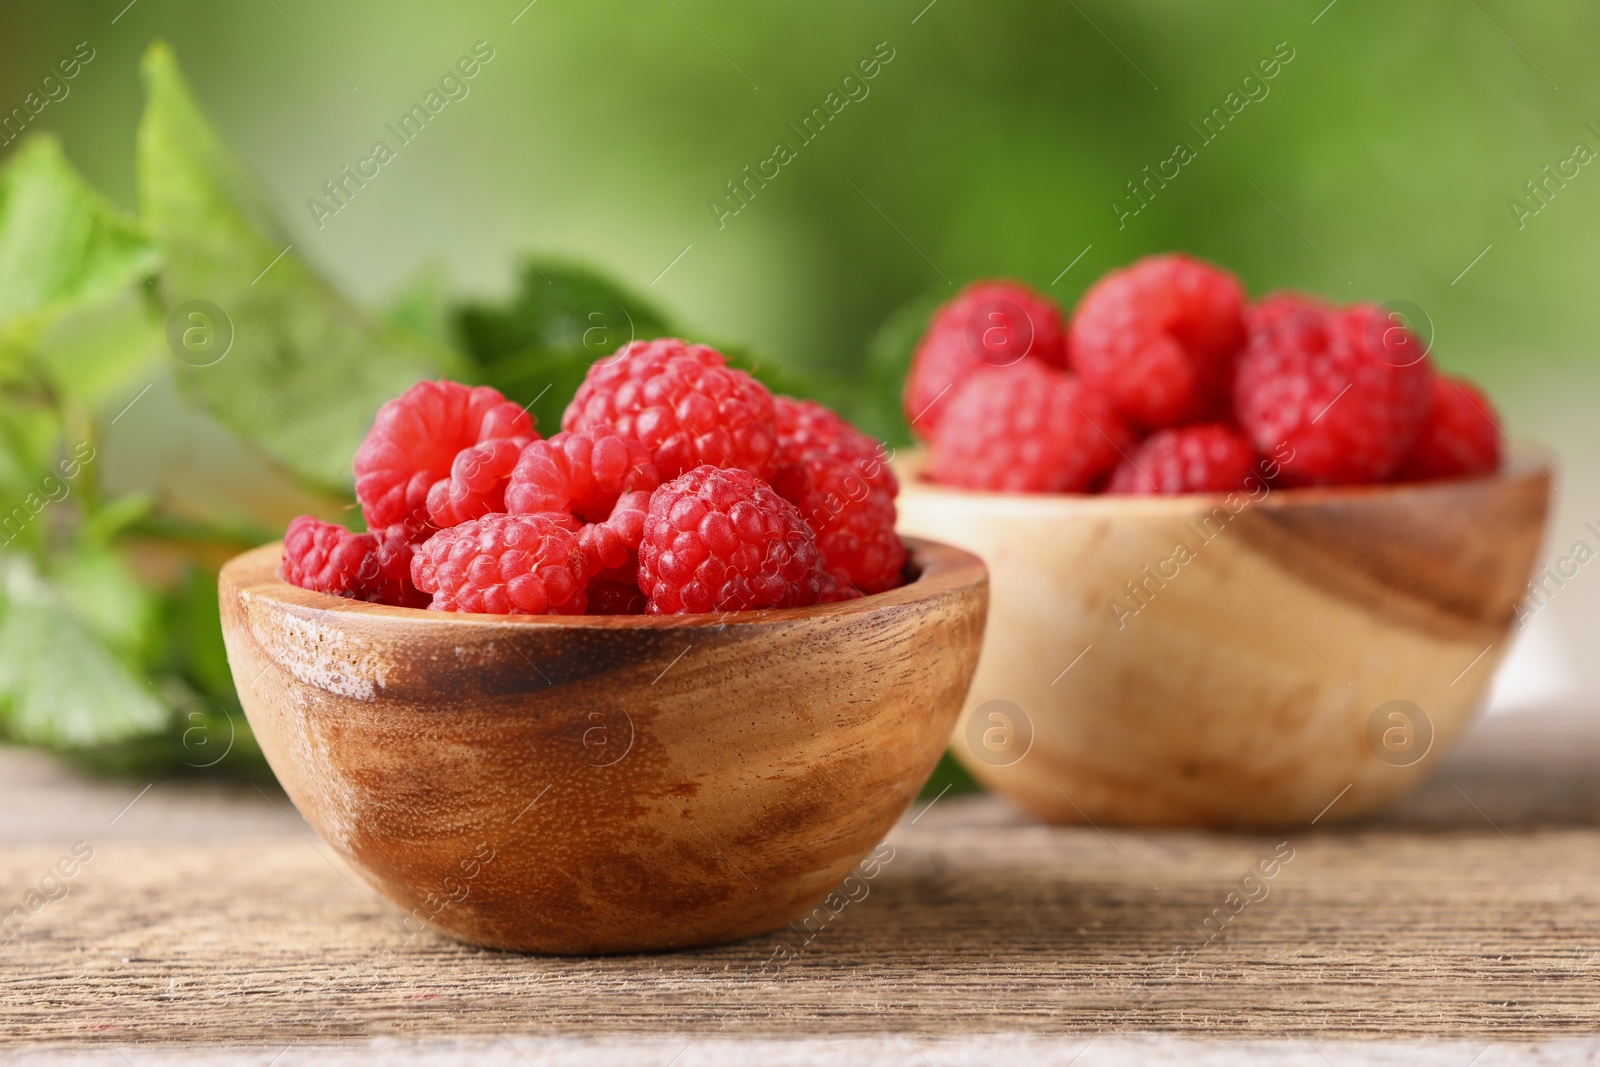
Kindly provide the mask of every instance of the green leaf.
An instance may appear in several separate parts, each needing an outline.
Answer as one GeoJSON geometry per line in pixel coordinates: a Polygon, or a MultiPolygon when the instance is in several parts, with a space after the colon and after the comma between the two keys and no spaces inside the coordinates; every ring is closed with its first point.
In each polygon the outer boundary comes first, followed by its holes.
{"type": "Polygon", "coordinates": [[[593,269],[564,261],[531,259],[512,298],[503,304],[471,302],[456,311],[457,329],[468,353],[481,365],[489,366],[530,349],[585,353],[591,362],[611,354],[629,341],[669,335],[673,332],[664,315],[651,304],[593,269]]]}
{"type": "MultiPolygon", "coordinates": [[[[0,715],[11,737],[23,742],[61,748],[77,748],[112,743],[165,730],[171,714],[129,663],[116,653],[66,601],[47,590],[13,598],[0,621],[0,715]]],[[[15,572],[7,585],[32,584],[17,581],[15,572]]]]}
{"type": "Polygon", "coordinates": [[[255,187],[200,112],[168,46],[157,43],[146,52],[142,67],[148,101],[138,132],[136,159],[142,213],[165,261],[162,285],[165,306],[176,316],[184,357],[174,369],[179,389],[243,439],[259,447],[311,484],[349,491],[350,460],[379,406],[421,379],[460,372],[454,356],[370,316],[339,295],[296,254],[255,187]]]}
{"type": "MultiPolygon", "coordinates": [[[[504,303],[470,302],[457,309],[454,322],[461,347],[479,364],[483,380],[529,408],[546,435],[559,428],[560,418],[591,364],[615,352],[630,341],[685,334],[654,306],[593,269],[564,261],[531,258],[513,297],[504,303]]],[[[837,384],[763,359],[741,346],[712,342],[731,364],[754,375],[775,392],[832,402],[839,391],[837,384]]]]}
{"type": "Polygon", "coordinates": [[[67,557],[54,569],[53,580],[59,593],[79,615],[80,620],[122,653],[138,660],[143,654],[156,618],[156,602],[115,552],[100,548],[84,548],[67,557]]]}
{"type": "Polygon", "coordinates": [[[6,339],[24,344],[37,330],[68,308],[114,295],[155,270],[156,251],[134,220],[122,214],[90,187],[66,161],[56,140],[44,135],[28,140],[12,157],[0,176],[0,319],[6,339]]]}
{"type": "Polygon", "coordinates": [[[43,371],[59,392],[95,408],[143,383],[135,382],[142,375],[146,383],[153,377],[161,349],[161,332],[150,311],[143,288],[126,288],[108,299],[72,310],[42,331],[33,344],[31,361],[43,371]]]}
{"type": "Polygon", "coordinates": [[[798,398],[816,400],[836,409],[839,405],[840,384],[814,374],[765,359],[745,347],[734,344],[714,344],[723,353],[730,365],[746,371],[769,388],[772,392],[798,398]]]}
{"type": "Polygon", "coordinates": [[[460,306],[454,314],[455,330],[462,346],[478,366],[482,379],[518,402],[528,406],[543,434],[556,432],[562,414],[591,364],[609,355],[628,342],[673,334],[666,317],[654,306],[594,270],[563,261],[531,260],[510,300],[500,303],[477,301],[460,306]]]}
{"type": "Polygon", "coordinates": [[[895,445],[907,444],[912,438],[901,404],[903,385],[916,346],[927,327],[929,317],[940,302],[940,296],[929,294],[914,298],[892,313],[869,341],[866,353],[863,389],[847,413],[867,432],[895,445]]]}
{"type": "Polygon", "coordinates": [[[230,706],[236,704],[237,700],[222,636],[216,572],[191,563],[173,586],[161,599],[159,624],[156,628],[152,660],[163,673],[180,677],[193,689],[210,701],[230,706]]]}
{"type": "Polygon", "coordinates": [[[441,348],[449,348],[454,344],[450,334],[450,310],[447,292],[447,276],[442,268],[431,266],[419,271],[409,279],[391,301],[387,311],[388,321],[401,330],[441,348]]]}
{"type": "Polygon", "coordinates": [[[108,545],[117,535],[143,521],[156,512],[158,501],[153,493],[137,492],[123,495],[98,507],[85,521],[80,532],[81,541],[86,545],[100,547],[108,545]]]}

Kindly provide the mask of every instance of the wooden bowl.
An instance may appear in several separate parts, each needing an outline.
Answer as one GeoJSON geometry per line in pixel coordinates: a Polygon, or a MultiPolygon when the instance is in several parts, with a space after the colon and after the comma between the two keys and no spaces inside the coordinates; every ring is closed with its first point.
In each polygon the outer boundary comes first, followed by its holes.
{"type": "Polygon", "coordinates": [[[903,814],[943,751],[976,663],[986,609],[987,579],[979,559],[945,545],[909,542],[914,579],[901,588],[851,602],[797,609],[676,617],[455,615],[359,603],[290,586],[278,576],[281,545],[264,546],[231,560],[219,577],[222,623],[232,672],[249,722],[281,784],[318,834],[373,886],[412,915],[467,942],[496,948],[568,954],[654,950],[728,942],[771,930],[811,913],[903,814]]]}
{"type": "Polygon", "coordinates": [[[1174,825],[1286,825],[1358,817],[1400,797],[1427,773],[1473,715],[1499,660],[1542,539],[1551,482],[1530,462],[1481,479],[1421,484],[1271,491],[1264,495],[1151,497],[999,494],[959,491],[922,481],[916,456],[899,461],[901,532],[938,535],[983,557],[994,589],[983,654],[954,741],[954,752],[981,782],[1050,821],[1174,825]]]}

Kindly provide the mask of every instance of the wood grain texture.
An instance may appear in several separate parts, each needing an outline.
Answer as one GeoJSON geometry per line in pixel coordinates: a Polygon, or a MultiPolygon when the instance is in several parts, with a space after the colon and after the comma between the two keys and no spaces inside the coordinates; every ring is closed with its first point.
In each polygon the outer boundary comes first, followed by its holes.
{"type": "Polygon", "coordinates": [[[256,549],[225,566],[220,579],[224,636],[243,707],[277,777],[317,833],[365,879],[400,905],[413,929],[430,923],[476,945],[560,953],[638,951],[730,941],[810,917],[904,811],[939,758],[976,662],[987,589],[982,564],[962,551],[919,541],[909,547],[917,578],[899,589],[838,605],[717,616],[643,617],[478,616],[366,605],[290,587],[276,576],[280,547],[256,549]]]}
{"type": "Polygon", "coordinates": [[[980,554],[991,567],[992,600],[984,653],[953,741],[956,753],[977,778],[1051,821],[1155,825],[1292,825],[1308,821],[1342,794],[1329,819],[1357,819],[1411,790],[1436,765],[1479,708],[1542,540],[1551,485],[1543,472],[1523,464],[1487,478],[1414,485],[1285,490],[1270,493],[1152,498],[972,493],[923,483],[915,455],[901,462],[900,529],[935,536],[980,554]],[[1410,734],[1380,707],[1402,700],[1410,734]]]}
{"type": "MultiPolygon", "coordinates": [[[[1428,1037],[1504,1041],[1595,1033],[1600,991],[1600,840],[1591,829],[1548,827],[1503,836],[1463,801],[1458,826],[1419,834],[1401,828],[1303,829],[1268,836],[1056,827],[1029,822],[996,798],[947,799],[899,825],[869,892],[810,935],[794,929],[715,949],[582,960],[483,951],[402,924],[391,906],[343,872],[317,844],[291,836],[246,841],[102,843],[66,898],[43,909],[3,952],[0,1033],[8,1041],[62,1046],[223,1045],[258,1047],[511,1033],[560,1037],[673,1034],[719,1038],[907,1035],[914,1040],[986,1033],[1398,1039],[1428,1037]],[[1195,932],[1285,840],[1294,857],[1206,944],[1195,932]]],[[[0,862],[0,888],[12,894],[57,858],[56,846],[8,848],[0,862]]]]}
{"type": "Polygon", "coordinates": [[[34,752],[0,749],[0,902],[17,902],[77,838],[96,848],[62,900],[45,905],[0,952],[0,1050],[28,1065],[187,1063],[273,1067],[362,1062],[457,1065],[840,1063],[921,1067],[974,1063],[1076,1065],[1265,1063],[1449,1067],[1589,1063],[1600,1049],[1600,940],[1595,909],[1600,846],[1600,715],[1531,713],[1488,716],[1420,789],[1362,829],[1317,827],[1276,835],[1051,827],[1032,822],[997,798],[946,798],[902,818],[868,896],[847,906],[807,943],[800,932],[693,952],[595,959],[541,958],[472,950],[429,930],[416,932],[330,854],[277,791],[210,783],[82,780],[34,752]],[[1286,839],[1296,852],[1269,888],[1192,957],[1176,957],[1246,871],[1286,839]]]}

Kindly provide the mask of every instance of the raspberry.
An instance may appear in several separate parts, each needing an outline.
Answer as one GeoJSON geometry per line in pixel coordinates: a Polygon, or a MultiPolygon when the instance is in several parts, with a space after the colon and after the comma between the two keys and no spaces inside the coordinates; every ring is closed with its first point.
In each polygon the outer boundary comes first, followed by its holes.
{"type": "Polygon", "coordinates": [[[369,433],[354,456],[355,489],[369,530],[385,527],[410,519],[427,520],[427,497],[434,483],[449,476],[457,453],[481,442],[504,438],[523,444],[537,436],[531,416],[496,390],[487,386],[471,387],[448,381],[423,381],[382,406],[369,433]]]}
{"type": "Polygon", "coordinates": [[[1433,378],[1429,411],[1411,449],[1394,474],[1396,480],[1413,481],[1476,476],[1497,471],[1501,460],[1501,429],[1495,410],[1483,393],[1466,380],[1436,374],[1433,378]]]}
{"type": "Polygon", "coordinates": [[[639,554],[639,589],[648,596],[650,614],[699,613],[810,605],[818,601],[824,576],[814,534],[797,509],[756,476],[741,470],[721,470],[705,464],[664,484],[652,494],[639,554]]]}
{"type": "Polygon", "coordinates": [[[1088,290],[1078,306],[1068,339],[1072,365],[1090,386],[1108,395],[1126,418],[1152,429],[1225,413],[1234,358],[1245,340],[1244,293],[1236,277],[1217,267],[1179,254],[1147,257],[1127,268],[1106,275],[1088,290]]]}
{"type": "Polygon", "coordinates": [[[449,476],[434,483],[427,495],[427,513],[432,526],[443,529],[494,512],[503,511],[507,483],[522,451],[520,440],[500,438],[483,442],[458,451],[452,463],[449,476]]]}
{"type": "Polygon", "coordinates": [[[437,532],[416,550],[412,563],[412,578],[419,589],[433,594],[431,610],[478,612],[497,614],[581,614],[585,612],[588,565],[575,534],[542,515],[490,514],[437,532]]]}
{"type": "Polygon", "coordinates": [[[1018,282],[999,280],[974,282],[935,312],[913,356],[903,395],[904,414],[914,431],[930,440],[955,388],[982,368],[1011,366],[1025,359],[1057,367],[1066,366],[1065,328],[1060,310],[1052,301],[1018,282]]]}
{"type": "Polygon", "coordinates": [[[900,585],[906,550],[895,531],[897,479],[885,462],[881,445],[820,404],[780,396],[775,398],[779,447],[779,468],[771,484],[779,494],[797,506],[816,534],[825,569],[840,588],[871,594],[900,585]]]}
{"type": "Polygon", "coordinates": [[[605,580],[592,582],[588,588],[588,615],[637,615],[647,613],[648,602],[635,583],[622,581],[605,580]]]}
{"type": "Polygon", "coordinates": [[[1262,455],[1285,452],[1282,479],[1288,485],[1353,484],[1381,481],[1391,474],[1410,448],[1427,414],[1433,374],[1421,344],[1380,310],[1365,304],[1336,309],[1292,293],[1269,297],[1251,313],[1247,348],[1239,360],[1235,390],[1235,412],[1240,426],[1262,455]]]}
{"type": "Polygon", "coordinates": [[[563,417],[563,429],[574,432],[607,425],[645,445],[661,478],[673,478],[702,464],[746,470],[764,478],[772,474],[776,446],[772,398],[768,389],[744,372],[727,366],[724,357],[713,348],[672,339],[630,343],[613,356],[592,365],[563,417]]]}
{"type": "Polygon", "coordinates": [[[652,493],[647,491],[633,491],[619,498],[609,518],[601,522],[586,524],[578,532],[579,542],[585,554],[595,581],[605,580],[611,576],[607,572],[622,570],[637,571],[637,556],[652,493]]]}
{"type": "Polygon", "coordinates": [[[852,585],[842,584],[831,574],[825,571],[817,603],[833,603],[857,599],[864,595],[862,591],[852,585]]]}
{"type": "Polygon", "coordinates": [[[1011,369],[979,371],[957,390],[939,424],[928,467],[931,479],[949,485],[973,489],[1019,492],[1088,492],[1116,464],[1133,436],[1106,398],[1088,388],[1078,376],[1028,361],[1011,369]]]}
{"type": "Polygon", "coordinates": [[[620,495],[636,491],[652,491],[661,481],[644,445],[603,424],[584,430],[560,432],[547,440],[533,442],[523,449],[505,492],[506,510],[512,513],[565,513],[588,523],[607,520],[620,495]]]}
{"type": "Polygon", "coordinates": [[[1255,462],[1254,450],[1248,440],[1232,428],[1219,424],[1205,424],[1160,430],[1153,434],[1116,468],[1106,491],[1110,493],[1145,495],[1233,491],[1243,488],[1255,462]]]}
{"type": "Polygon", "coordinates": [[[394,528],[377,533],[353,533],[340,526],[320,521],[304,514],[291,521],[284,537],[283,577],[291,583],[307,589],[370,602],[411,607],[424,607],[428,600],[413,587],[409,574],[413,548],[403,528],[394,528]]]}

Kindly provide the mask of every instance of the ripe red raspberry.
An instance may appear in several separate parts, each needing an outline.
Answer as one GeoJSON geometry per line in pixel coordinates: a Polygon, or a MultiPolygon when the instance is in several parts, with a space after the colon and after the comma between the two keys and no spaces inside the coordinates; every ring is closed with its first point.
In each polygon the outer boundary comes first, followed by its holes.
{"type": "Polygon", "coordinates": [[[702,464],[747,470],[763,478],[771,476],[776,446],[771,393],[743,371],[728,367],[723,356],[713,348],[672,339],[630,343],[613,356],[592,365],[563,417],[563,429],[573,432],[608,425],[645,445],[661,478],[673,478],[702,464]]]}
{"type": "Polygon", "coordinates": [[[498,614],[583,614],[586,607],[587,562],[575,534],[542,515],[491,514],[437,532],[416,550],[412,563],[412,577],[418,589],[433,594],[430,609],[498,614]]]}
{"type": "Polygon", "coordinates": [[[578,532],[579,542],[588,560],[592,581],[609,580],[611,572],[631,568],[636,572],[638,551],[643,534],[644,523],[652,492],[636,491],[624,494],[614,507],[611,517],[601,522],[584,524],[578,532]]]}
{"type": "Polygon", "coordinates": [[[523,449],[505,492],[505,510],[511,513],[563,513],[591,523],[607,520],[620,495],[637,491],[652,491],[661,481],[644,445],[603,424],[584,430],[561,432],[546,440],[533,442],[523,449]]]}
{"type": "Polygon", "coordinates": [[[1495,409],[1483,393],[1466,380],[1436,374],[1433,378],[1429,411],[1411,449],[1394,474],[1395,480],[1414,481],[1477,476],[1494,472],[1501,463],[1501,429],[1495,409]]]}
{"type": "Polygon", "coordinates": [[[285,535],[282,567],[284,580],[307,589],[370,602],[410,607],[425,607],[428,598],[414,589],[409,576],[413,548],[403,529],[395,528],[377,533],[353,533],[338,525],[322,522],[307,514],[290,521],[285,535]]]}
{"type": "Polygon", "coordinates": [[[476,444],[457,453],[452,463],[449,477],[435,482],[427,494],[427,513],[432,526],[443,529],[490,513],[506,511],[504,500],[507,483],[523,449],[521,441],[501,438],[476,444]]]}
{"type": "Polygon", "coordinates": [[[931,448],[928,472],[933,481],[970,489],[1018,492],[1090,492],[1132,444],[1132,435],[1107,398],[1088,388],[1078,376],[1030,362],[1003,370],[982,370],[958,389],[942,418],[931,448]]]}
{"type": "Polygon", "coordinates": [[[1233,429],[1221,424],[1204,424],[1160,430],[1153,434],[1116,468],[1106,492],[1138,495],[1225,492],[1242,489],[1255,464],[1255,453],[1249,441],[1233,429]]]}
{"type": "Polygon", "coordinates": [[[884,447],[820,404],[781,396],[775,398],[779,446],[779,467],[771,485],[781,496],[795,504],[815,532],[825,568],[839,587],[870,595],[900,585],[906,549],[895,532],[897,480],[885,461],[884,447]]]}
{"type": "Polygon", "coordinates": [[[809,605],[818,601],[824,576],[814,534],[797,509],[756,476],[741,470],[721,470],[705,464],[664,484],[652,494],[639,554],[639,589],[648,596],[650,614],[700,613],[809,605]]]}
{"type": "Polygon", "coordinates": [[[1243,289],[1233,274],[1185,255],[1150,256],[1097,281],[1082,298],[1070,328],[1069,349],[1072,365],[1090,386],[1109,396],[1126,419],[1153,428],[1222,415],[1226,410],[1234,360],[1245,338],[1243,289]]]}
{"type": "Polygon", "coordinates": [[[850,584],[843,584],[831,574],[825,571],[817,603],[833,603],[857,599],[864,595],[861,590],[850,584]]]}
{"type": "Polygon", "coordinates": [[[633,582],[607,580],[591,582],[588,588],[588,602],[587,615],[638,615],[647,613],[648,601],[633,582]]]}
{"type": "Polygon", "coordinates": [[[1432,371],[1421,344],[1380,310],[1367,304],[1335,309],[1294,293],[1270,297],[1251,312],[1248,344],[1238,363],[1235,391],[1235,412],[1239,425],[1262,455],[1284,455],[1281,479],[1287,485],[1370,484],[1387,478],[1408,452],[1426,416],[1430,398],[1432,371]]]}
{"type": "Polygon", "coordinates": [[[1053,301],[1016,281],[997,280],[973,282],[934,313],[913,357],[903,395],[904,414],[914,432],[930,441],[955,389],[980,369],[1011,366],[1025,359],[1056,367],[1066,366],[1066,330],[1060,310],[1053,301]]]}
{"type": "Polygon", "coordinates": [[[448,381],[423,381],[381,407],[372,428],[354,456],[355,490],[369,529],[377,529],[412,519],[427,521],[427,497],[435,482],[448,477],[458,452],[482,442],[505,438],[523,444],[537,436],[531,416],[496,390],[487,386],[471,387],[448,381]]]}

